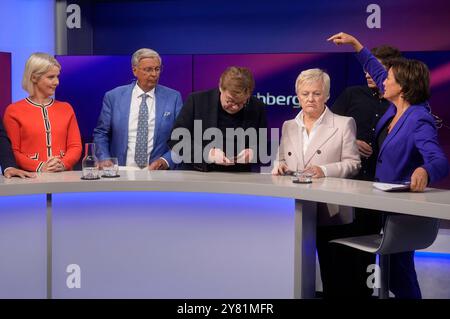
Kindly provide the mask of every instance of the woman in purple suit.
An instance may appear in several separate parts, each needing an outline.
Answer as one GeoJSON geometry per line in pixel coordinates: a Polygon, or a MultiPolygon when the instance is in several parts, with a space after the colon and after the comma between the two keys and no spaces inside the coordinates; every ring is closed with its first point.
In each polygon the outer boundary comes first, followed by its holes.
{"type": "MultiPolygon", "coordinates": [[[[350,35],[342,32],[327,39],[338,45],[349,44],[355,49],[359,62],[375,81],[384,98],[391,102],[390,106],[378,123],[376,128],[375,141],[379,149],[375,177],[375,181],[390,183],[401,183],[410,182],[410,190],[417,192],[423,192],[427,185],[445,177],[449,171],[448,161],[438,142],[434,119],[430,112],[430,108],[427,102],[430,96],[429,79],[429,70],[425,64],[417,60],[399,59],[394,61],[387,72],[378,60],[357,39],[350,35]]],[[[390,288],[397,298],[422,298],[414,266],[414,251],[402,253],[392,254],[390,261],[390,288]]]]}

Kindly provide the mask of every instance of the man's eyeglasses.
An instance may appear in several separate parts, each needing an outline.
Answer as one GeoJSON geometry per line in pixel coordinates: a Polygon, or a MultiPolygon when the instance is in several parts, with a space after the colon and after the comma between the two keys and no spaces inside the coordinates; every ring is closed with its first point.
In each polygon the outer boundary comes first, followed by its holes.
{"type": "Polygon", "coordinates": [[[147,68],[139,68],[143,73],[148,74],[154,73],[158,74],[161,73],[162,69],[162,65],[161,67],[149,68],[151,67],[147,68]]]}
{"type": "Polygon", "coordinates": [[[227,106],[231,107],[232,106],[236,106],[240,108],[245,106],[248,102],[248,100],[247,100],[243,102],[239,102],[239,103],[232,100],[227,100],[225,101],[227,106]]]}

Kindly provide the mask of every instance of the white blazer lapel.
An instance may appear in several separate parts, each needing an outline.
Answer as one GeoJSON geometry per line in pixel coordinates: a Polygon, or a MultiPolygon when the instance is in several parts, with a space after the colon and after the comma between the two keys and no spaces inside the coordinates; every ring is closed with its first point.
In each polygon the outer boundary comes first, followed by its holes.
{"type": "Polygon", "coordinates": [[[287,148],[285,151],[285,156],[290,154],[288,153],[292,151],[292,155],[296,157],[297,164],[298,168],[304,168],[304,164],[303,149],[302,147],[303,143],[303,136],[302,131],[298,124],[294,122],[292,124],[292,129],[288,130],[288,138],[290,143],[289,143],[287,148]]]}

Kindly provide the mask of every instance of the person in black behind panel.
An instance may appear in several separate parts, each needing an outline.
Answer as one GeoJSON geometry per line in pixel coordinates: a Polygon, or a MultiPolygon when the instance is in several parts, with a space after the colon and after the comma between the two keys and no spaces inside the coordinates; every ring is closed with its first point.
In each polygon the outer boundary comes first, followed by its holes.
{"type": "MultiPolygon", "coordinates": [[[[383,98],[371,76],[366,72],[367,85],[349,87],[338,97],[332,107],[333,113],[354,118],[357,126],[357,143],[361,158],[361,169],[355,178],[360,180],[373,181],[375,173],[376,162],[378,151],[374,142],[375,128],[378,121],[388,108],[389,102],[383,98]]],[[[376,258],[374,254],[356,250],[340,245],[332,245],[336,274],[327,298],[370,298],[374,290],[368,286],[366,282],[369,275],[366,268],[371,264],[376,264],[376,258]]],[[[355,218],[353,223],[340,227],[331,239],[365,235],[379,233],[381,228],[382,215],[369,209],[355,208],[355,218]]],[[[375,57],[382,63],[385,68],[389,68],[390,62],[394,59],[401,57],[401,52],[396,48],[389,46],[380,46],[371,50],[375,57]]]]}
{"type": "Polygon", "coordinates": [[[2,121],[0,121],[0,164],[3,175],[7,178],[10,178],[15,176],[23,178],[30,177],[34,177],[37,176],[33,173],[27,172],[16,168],[16,164],[14,156],[12,151],[10,142],[4,129],[2,121]]]}
{"type": "Polygon", "coordinates": [[[247,172],[252,170],[252,164],[258,163],[258,144],[260,139],[266,140],[267,135],[261,133],[265,133],[267,128],[264,103],[251,95],[255,86],[253,76],[248,68],[232,66],[226,69],[220,77],[219,87],[211,90],[192,93],[188,98],[175,122],[171,138],[168,142],[169,146],[183,164],[182,168],[203,171],[247,172]],[[182,136],[183,131],[190,136],[182,136]],[[188,147],[180,148],[180,144],[188,147]]]}

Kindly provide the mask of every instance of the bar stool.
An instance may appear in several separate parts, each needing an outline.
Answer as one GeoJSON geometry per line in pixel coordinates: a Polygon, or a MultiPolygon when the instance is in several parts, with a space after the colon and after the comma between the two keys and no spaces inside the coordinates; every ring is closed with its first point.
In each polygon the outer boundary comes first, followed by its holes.
{"type": "Polygon", "coordinates": [[[439,228],[440,219],[426,217],[398,214],[387,215],[382,233],[380,234],[352,237],[337,239],[329,242],[345,245],[357,249],[379,255],[380,277],[380,282],[379,299],[389,299],[389,260],[390,254],[410,251],[427,248],[435,241],[439,228]]]}

